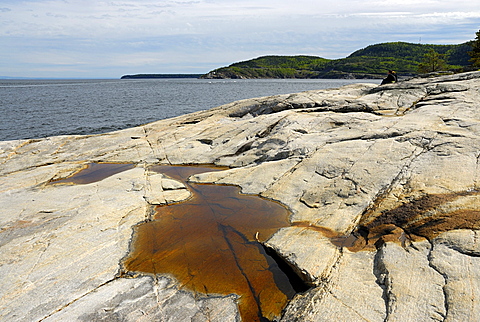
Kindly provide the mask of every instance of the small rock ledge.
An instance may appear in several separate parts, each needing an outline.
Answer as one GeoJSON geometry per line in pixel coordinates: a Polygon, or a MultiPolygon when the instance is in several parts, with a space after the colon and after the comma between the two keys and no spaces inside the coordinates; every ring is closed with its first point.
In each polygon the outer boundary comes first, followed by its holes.
{"type": "Polygon", "coordinates": [[[60,136],[34,140],[0,141],[0,319],[7,321],[89,321],[106,319],[132,321],[238,321],[237,295],[194,294],[182,288],[169,276],[120,277],[120,263],[128,251],[134,225],[151,217],[152,205],[188,199],[188,191],[176,182],[148,170],[154,164],[213,164],[227,166],[228,170],[199,174],[190,179],[196,182],[239,185],[244,193],[253,193],[282,203],[290,208],[292,226],[278,231],[266,244],[309,280],[314,287],[296,296],[285,310],[281,321],[476,321],[480,315],[480,171],[480,71],[425,79],[414,79],[389,85],[357,84],[335,89],[321,90],[238,101],[212,109],[106,134],[83,136],[60,136]],[[97,182],[81,185],[49,184],[54,180],[68,177],[91,162],[134,163],[135,167],[97,182]],[[332,237],[361,236],[364,243],[358,247],[340,246],[332,242],[332,237]]]}

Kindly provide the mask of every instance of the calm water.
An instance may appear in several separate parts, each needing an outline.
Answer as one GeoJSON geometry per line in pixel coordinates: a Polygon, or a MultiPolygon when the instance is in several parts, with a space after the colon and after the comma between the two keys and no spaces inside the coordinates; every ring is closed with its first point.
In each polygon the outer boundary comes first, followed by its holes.
{"type": "Polygon", "coordinates": [[[271,95],[293,93],[309,90],[337,87],[356,82],[376,82],[367,80],[212,80],[190,79],[148,79],[144,80],[0,80],[0,141],[71,134],[96,134],[135,126],[188,113],[211,108],[237,100],[271,95]]]}

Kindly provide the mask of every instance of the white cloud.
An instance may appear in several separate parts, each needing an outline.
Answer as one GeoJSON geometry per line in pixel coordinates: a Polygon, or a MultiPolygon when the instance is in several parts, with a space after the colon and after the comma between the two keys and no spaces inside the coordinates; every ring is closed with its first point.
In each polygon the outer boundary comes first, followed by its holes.
{"type": "Polygon", "coordinates": [[[22,68],[32,62],[33,54],[42,56],[42,61],[37,63],[55,65],[62,61],[89,70],[93,74],[102,66],[110,66],[118,74],[122,68],[138,67],[179,69],[178,72],[189,72],[183,66],[219,67],[219,64],[247,59],[266,54],[309,54],[332,58],[344,57],[353,51],[370,44],[388,41],[417,41],[420,37],[425,42],[459,43],[473,38],[480,25],[480,5],[479,1],[411,0],[348,0],[328,1],[298,0],[294,2],[285,0],[223,0],[163,1],[143,0],[109,1],[81,0],[75,1],[45,0],[27,1],[2,1],[0,12],[0,35],[3,43],[0,49],[1,58],[7,60],[0,67],[23,73],[22,68]],[[31,55],[16,55],[23,52],[31,53],[31,55]]]}
{"type": "MultiPolygon", "coordinates": [[[[262,1],[260,6],[258,1],[149,1],[72,1],[46,0],[44,1],[20,2],[12,7],[12,11],[2,14],[8,16],[10,22],[2,25],[0,31],[4,35],[43,37],[65,36],[78,37],[129,38],[189,34],[213,34],[260,30],[297,29],[315,31],[341,29],[351,25],[348,20],[352,17],[364,17],[363,21],[355,20],[359,24],[371,23],[370,19],[376,19],[375,23],[380,24],[390,19],[403,18],[402,23],[406,24],[432,18],[445,19],[480,19],[480,5],[474,5],[471,0],[456,2],[452,5],[452,1],[430,1],[422,2],[407,0],[399,2],[393,1],[363,1],[347,0],[334,2],[298,0],[293,4],[289,1],[262,1]],[[465,4],[465,12],[457,9],[465,4]]],[[[429,20],[422,23],[440,23],[437,21],[429,20]]]]}

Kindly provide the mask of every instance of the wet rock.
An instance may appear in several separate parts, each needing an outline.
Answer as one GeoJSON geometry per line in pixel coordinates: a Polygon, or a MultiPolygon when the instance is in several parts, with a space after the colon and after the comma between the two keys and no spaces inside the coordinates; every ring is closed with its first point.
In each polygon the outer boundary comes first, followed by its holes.
{"type": "Polygon", "coordinates": [[[213,164],[226,166],[230,169],[193,176],[191,180],[200,183],[233,184],[241,187],[243,193],[255,193],[285,205],[291,209],[291,227],[280,229],[266,244],[289,263],[313,288],[294,297],[284,312],[283,321],[330,321],[334,319],[358,321],[441,320],[451,321],[472,320],[479,314],[478,229],[480,201],[480,71],[425,79],[415,79],[386,86],[357,84],[339,88],[244,100],[215,108],[112,133],[86,136],[63,136],[32,140],[5,141],[0,143],[0,319],[14,321],[115,319],[119,320],[240,321],[236,297],[194,293],[181,287],[174,278],[162,276],[132,276],[122,270],[120,264],[131,248],[132,226],[151,219],[153,205],[174,203],[189,198],[190,194],[183,183],[150,170],[154,164],[213,164]],[[95,162],[130,163],[135,167],[88,184],[54,183],[95,162]]]}

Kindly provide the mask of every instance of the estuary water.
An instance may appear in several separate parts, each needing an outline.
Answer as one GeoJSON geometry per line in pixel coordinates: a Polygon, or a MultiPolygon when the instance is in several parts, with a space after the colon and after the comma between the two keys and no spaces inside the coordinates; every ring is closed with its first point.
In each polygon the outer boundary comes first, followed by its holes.
{"type": "Polygon", "coordinates": [[[347,84],[365,82],[376,82],[376,80],[298,80],[286,79],[234,80],[177,79],[147,79],[131,80],[109,79],[105,80],[94,79],[92,80],[0,80],[0,141],[20,139],[29,139],[60,135],[83,134],[98,134],[136,126],[159,120],[214,107],[242,99],[299,92],[309,90],[339,87],[347,84]]]}

